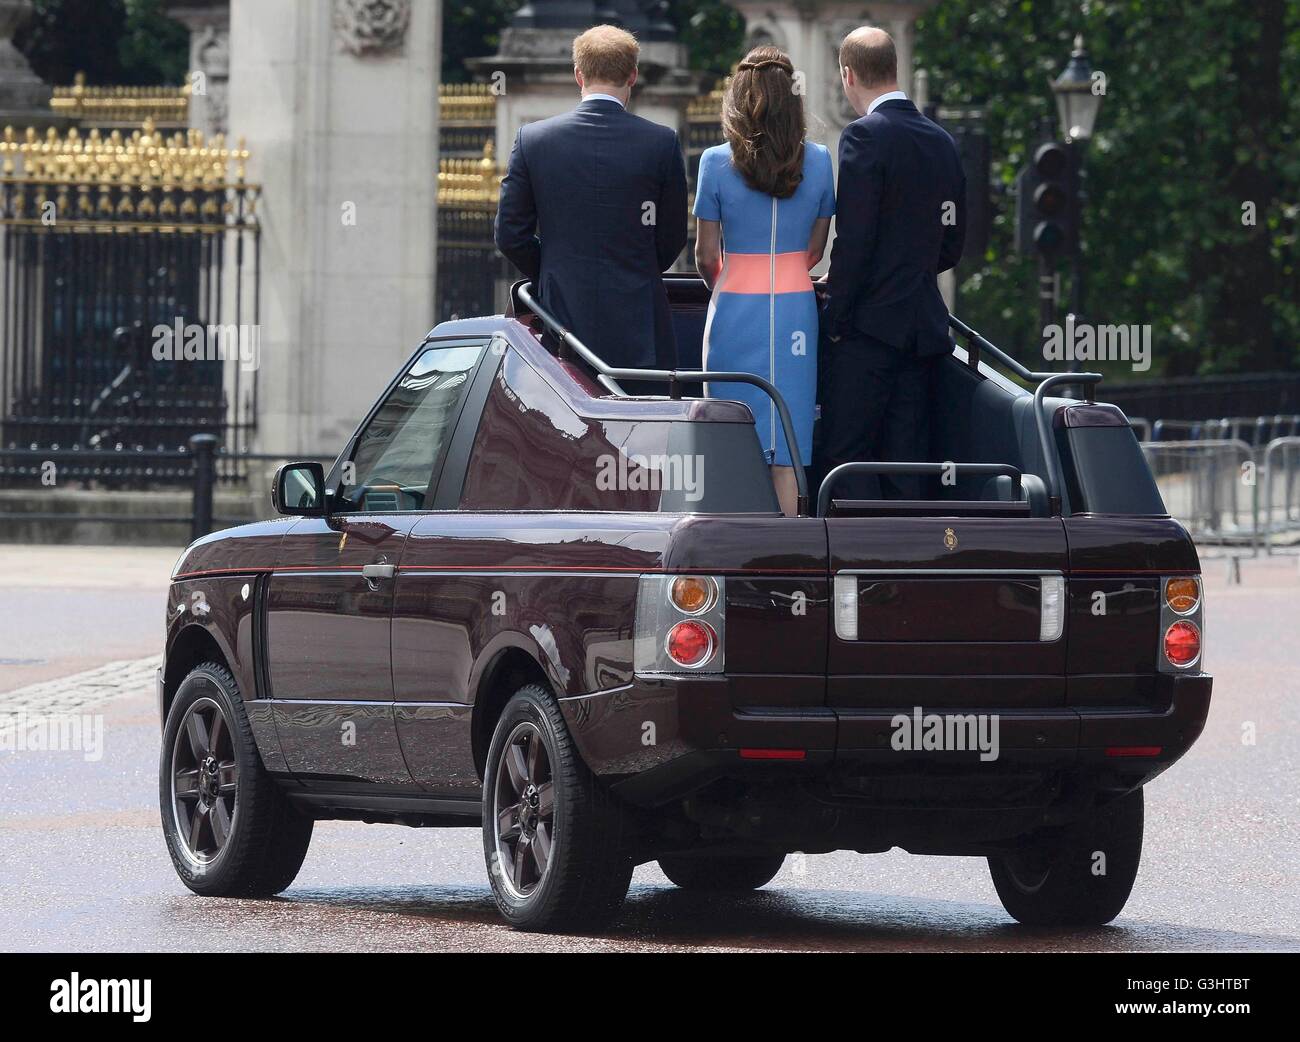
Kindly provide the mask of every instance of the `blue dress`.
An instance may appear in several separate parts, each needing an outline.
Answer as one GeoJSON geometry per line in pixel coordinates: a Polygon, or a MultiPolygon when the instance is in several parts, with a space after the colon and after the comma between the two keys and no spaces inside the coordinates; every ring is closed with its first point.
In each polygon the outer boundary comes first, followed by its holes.
{"type": "MultiPolygon", "coordinates": [[[[732,164],[729,144],[709,148],[701,155],[694,208],[696,218],[721,222],[724,264],[712,294],[704,336],[704,368],[748,372],[769,379],[782,394],[791,413],[801,462],[809,465],[817,386],[818,313],[812,283],[807,271],[807,249],[814,222],[834,214],[834,179],[830,153],[823,145],[805,143],[802,181],[791,197],[779,200],[749,187],[732,164]]],[[[746,402],[755,417],[757,430],[769,463],[791,466],[791,458],[774,405],[764,392],[747,384],[706,385],[706,395],[746,402]]]]}

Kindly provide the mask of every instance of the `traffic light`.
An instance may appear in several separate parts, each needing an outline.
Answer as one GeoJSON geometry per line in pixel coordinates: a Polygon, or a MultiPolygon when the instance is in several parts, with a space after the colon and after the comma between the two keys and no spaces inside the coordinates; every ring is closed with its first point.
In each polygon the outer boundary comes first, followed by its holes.
{"type": "Polygon", "coordinates": [[[1078,194],[1072,153],[1065,145],[1052,140],[1039,145],[1034,152],[1032,160],[1020,173],[1017,179],[1017,249],[1024,253],[1036,253],[1048,258],[1053,258],[1073,248],[1077,234],[1078,194]]]}

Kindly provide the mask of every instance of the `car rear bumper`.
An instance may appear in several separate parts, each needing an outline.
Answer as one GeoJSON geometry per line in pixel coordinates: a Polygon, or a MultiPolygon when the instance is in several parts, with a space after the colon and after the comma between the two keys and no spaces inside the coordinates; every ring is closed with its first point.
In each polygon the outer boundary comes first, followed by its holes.
{"type": "Polygon", "coordinates": [[[587,765],[631,802],[651,806],[684,796],[719,778],[772,780],[939,769],[948,775],[984,776],[1000,770],[1057,771],[1070,769],[1109,776],[1117,788],[1144,783],[1181,757],[1200,734],[1208,713],[1213,678],[1205,674],[1158,677],[1159,709],[1144,707],[1059,707],[1003,710],[970,708],[926,710],[938,714],[997,718],[997,756],[982,759],[978,751],[894,748],[895,722],[900,713],[912,715],[912,707],[874,710],[825,707],[746,707],[742,694],[755,678],[719,676],[637,676],[632,684],[612,691],[561,699],[562,710],[587,765]]]}

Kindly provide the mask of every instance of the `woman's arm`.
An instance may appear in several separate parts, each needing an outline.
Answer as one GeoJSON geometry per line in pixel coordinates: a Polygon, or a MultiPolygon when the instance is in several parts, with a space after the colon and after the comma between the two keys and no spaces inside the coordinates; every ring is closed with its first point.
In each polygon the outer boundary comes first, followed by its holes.
{"type": "Polygon", "coordinates": [[[813,226],[809,241],[807,253],[807,266],[810,271],[822,260],[828,238],[830,223],[830,217],[816,219],[813,226]]]}
{"type": "MultiPolygon", "coordinates": [[[[720,221],[697,219],[695,251],[695,261],[697,270],[709,288],[713,288],[720,273],[722,262],[722,251],[720,221]]],[[[825,239],[823,234],[823,249],[825,239]]]]}

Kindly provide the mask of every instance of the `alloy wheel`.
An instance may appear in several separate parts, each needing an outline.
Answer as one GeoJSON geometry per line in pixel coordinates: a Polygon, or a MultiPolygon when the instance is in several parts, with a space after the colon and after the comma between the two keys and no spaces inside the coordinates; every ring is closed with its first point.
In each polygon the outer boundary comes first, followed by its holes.
{"type": "Polygon", "coordinates": [[[496,860],[503,884],[516,900],[530,896],[544,880],[551,860],[554,831],[555,794],[552,768],[541,730],[532,722],[522,722],[515,727],[502,748],[497,768],[493,807],[496,842],[495,846],[496,860]]]}
{"type": "Polygon", "coordinates": [[[197,866],[208,865],[218,858],[233,833],[239,772],[228,722],[220,704],[209,698],[199,698],[190,706],[174,740],[171,768],[173,809],[175,825],[184,855],[197,866]]]}

